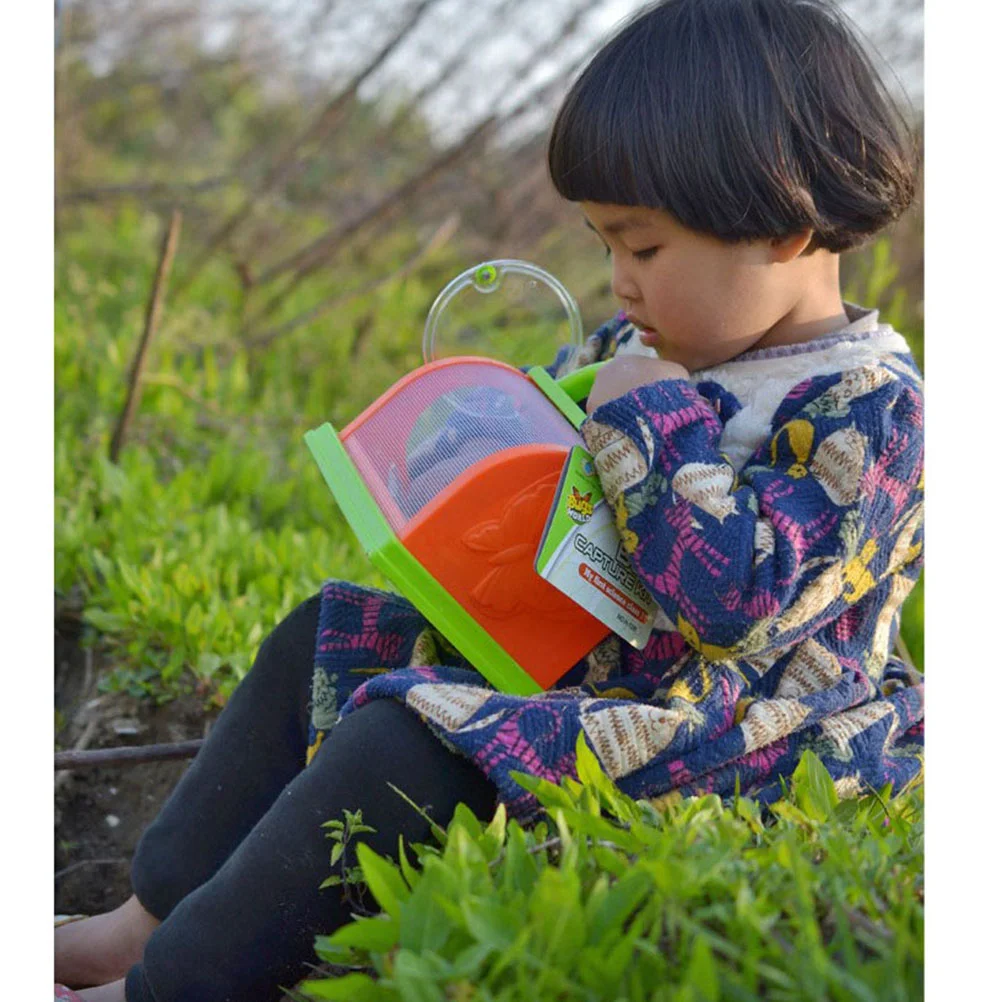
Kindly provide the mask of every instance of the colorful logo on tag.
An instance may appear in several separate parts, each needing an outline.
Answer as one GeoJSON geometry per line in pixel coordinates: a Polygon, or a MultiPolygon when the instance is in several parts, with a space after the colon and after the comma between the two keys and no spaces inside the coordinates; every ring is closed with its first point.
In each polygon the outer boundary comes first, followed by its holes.
{"type": "Polygon", "coordinates": [[[592,516],[594,509],[592,499],[592,491],[582,495],[572,484],[571,494],[567,498],[566,510],[571,519],[579,523],[587,522],[592,516]]]}

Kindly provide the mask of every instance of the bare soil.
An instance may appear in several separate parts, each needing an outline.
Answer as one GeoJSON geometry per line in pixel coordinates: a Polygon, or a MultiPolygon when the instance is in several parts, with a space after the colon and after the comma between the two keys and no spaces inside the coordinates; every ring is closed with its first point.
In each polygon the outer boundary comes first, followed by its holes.
{"type": "MultiPolygon", "coordinates": [[[[190,761],[170,761],[121,766],[82,769],[56,774],[54,863],[55,873],[55,908],[57,914],[92,914],[113,908],[130,896],[130,862],[138,840],[188,766],[190,761]]],[[[107,655],[81,648],[79,626],[71,619],[57,619],[55,634],[55,696],[57,717],[56,750],[73,748],[83,736],[89,749],[184,741],[203,737],[219,711],[207,711],[202,699],[189,695],[159,706],[152,700],[138,700],[130,695],[101,693],[97,682],[109,666],[107,655]]]]}

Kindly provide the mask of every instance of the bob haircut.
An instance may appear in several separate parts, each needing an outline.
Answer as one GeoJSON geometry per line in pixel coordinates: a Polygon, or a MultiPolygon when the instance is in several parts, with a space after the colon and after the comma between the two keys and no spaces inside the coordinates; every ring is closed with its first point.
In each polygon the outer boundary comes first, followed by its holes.
{"type": "Polygon", "coordinates": [[[814,235],[807,251],[823,248],[836,253],[858,246],[903,214],[914,196],[918,156],[914,137],[844,17],[826,0],[665,0],[636,14],[593,58],[571,88],[556,117],[549,141],[548,168],[555,187],[565,199],[665,209],[686,227],[731,242],[781,237],[810,228],[814,235]]]}

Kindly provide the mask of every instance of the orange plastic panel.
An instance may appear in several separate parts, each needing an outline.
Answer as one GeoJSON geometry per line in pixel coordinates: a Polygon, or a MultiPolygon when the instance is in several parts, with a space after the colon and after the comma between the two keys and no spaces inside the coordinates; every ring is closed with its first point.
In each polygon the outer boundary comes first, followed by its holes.
{"type": "Polygon", "coordinates": [[[545,689],[551,686],[609,632],[608,628],[538,575],[533,564],[568,450],[564,446],[536,445],[512,448],[479,461],[422,510],[400,536],[401,542],[506,651],[545,689]]]}

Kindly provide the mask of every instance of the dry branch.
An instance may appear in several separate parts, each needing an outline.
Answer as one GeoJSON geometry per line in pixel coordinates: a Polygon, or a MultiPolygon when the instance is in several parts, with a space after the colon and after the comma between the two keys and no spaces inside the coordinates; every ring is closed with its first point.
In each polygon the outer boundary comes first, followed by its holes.
{"type": "Polygon", "coordinates": [[[58,880],[72,872],[87,866],[110,865],[124,865],[130,863],[130,857],[112,857],[110,858],[97,858],[82,860],[67,866],[62,869],[55,872],[54,876],[54,880],[58,880]]]}
{"type": "Polygon", "coordinates": [[[320,266],[334,249],[369,224],[386,218],[405,205],[432,180],[459,160],[478,142],[496,128],[497,120],[492,117],[485,120],[442,155],[406,181],[393,189],[361,213],[342,225],[333,227],[310,243],[288,257],[278,262],[258,279],[259,283],[271,281],[290,271],[294,272],[285,286],[271,298],[249,323],[249,327],[273,315],[293,289],[320,266]]]}
{"type": "MultiPolygon", "coordinates": [[[[185,87],[197,89],[201,86],[201,78],[235,66],[239,74],[229,99],[245,83],[291,65],[296,65],[316,49],[324,24],[339,4],[337,0],[327,0],[305,24],[295,47],[284,44],[270,31],[265,42],[244,41],[224,52],[210,52],[199,55],[184,67],[185,87]]],[[[86,80],[74,93],[76,105],[73,114],[79,114],[91,105],[110,97],[127,99],[130,107],[135,107],[134,90],[147,88],[162,91],[165,75],[163,68],[151,71],[131,67],[127,64],[119,64],[113,73],[86,80]]],[[[137,52],[144,47],[156,51],[149,32],[141,29],[138,36],[123,47],[137,52]]],[[[239,25],[246,19],[239,11],[234,11],[233,23],[239,25]]],[[[256,155],[260,151],[256,148],[249,153],[256,155]]],[[[189,14],[198,16],[193,9],[189,14]]],[[[157,93],[157,101],[163,97],[157,93]]]]}
{"type": "Polygon", "coordinates": [[[459,226],[460,216],[454,213],[438,228],[426,244],[396,271],[378,278],[359,287],[328,298],[277,327],[255,336],[248,337],[246,342],[249,347],[264,348],[280,337],[321,316],[362,296],[369,295],[385,285],[405,277],[410,273],[428,256],[444,245],[453,237],[459,226]]]}
{"type": "Polygon", "coordinates": [[[383,134],[391,134],[399,125],[410,117],[419,114],[422,104],[452,78],[464,62],[470,62],[480,50],[482,45],[496,35],[498,23],[502,23],[510,17],[516,0],[506,0],[490,15],[481,29],[464,38],[451,58],[444,63],[436,75],[419,88],[410,100],[396,112],[383,134]]]}
{"type": "MultiPolygon", "coordinates": [[[[72,750],[57,754],[57,760],[60,754],[70,756],[88,755],[87,747],[97,732],[98,726],[98,719],[92,718],[87,724],[83,732],[76,742],[72,750]]],[[[57,761],[54,785],[54,790],[58,791],[69,780],[69,771],[63,771],[57,761]]]]}
{"type": "Polygon", "coordinates": [[[138,196],[154,198],[174,197],[197,194],[218,188],[235,179],[234,174],[222,174],[197,181],[171,183],[167,182],[153,181],[78,189],[57,196],[56,205],[69,204],[84,202],[98,202],[121,197],[138,196]]]}
{"type": "MultiPolygon", "coordinates": [[[[559,73],[536,88],[517,105],[501,116],[493,115],[483,120],[443,154],[385,195],[374,204],[346,223],[335,225],[306,245],[272,265],[257,277],[256,284],[264,285],[291,271],[291,278],[248,323],[249,328],[272,316],[295,288],[327,260],[335,249],[365,226],[388,217],[397,209],[407,204],[432,180],[464,156],[470,149],[550,96],[564,81],[559,73]]],[[[535,47],[514,74],[518,80],[574,33],[589,8],[588,2],[576,6],[554,34],[535,47]]]]}
{"type": "Polygon", "coordinates": [[[913,659],[901,633],[899,632],[895,641],[895,651],[904,663],[905,668],[912,684],[919,684],[924,680],[922,674],[916,667],[913,659]]]}
{"type": "MultiPolygon", "coordinates": [[[[475,58],[483,43],[497,33],[497,21],[509,18],[518,4],[518,0],[503,0],[500,6],[492,12],[480,30],[472,32],[460,41],[453,56],[442,65],[437,74],[421,86],[406,102],[396,109],[384,128],[372,140],[374,147],[378,147],[381,141],[390,139],[401,126],[413,117],[421,118],[423,103],[449,83],[462,66],[475,58]]],[[[245,265],[241,277],[245,288],[260,285],[261,278],[252,274],[252,269],[245,265]]],[[[317,154],[311,154],[294,166],[297,173],[316,159],[317,154]]],[[[270,315],[272,311],[262,312],[260,316],[270,315]]],[[[521,0],[526,4],[532,0],[521,0]]]]}
{"type": "Polygon", "coordinates": [[[109,459],[116,464],[141,393],[140,389],[142,372],[148,348],[159,322],[166,285],[177,246],[181,225],[181,212],[175,210],[166,229],[161,249],[160,257],[147,307],[143,333],[132,364],[126,401],[113,434],[109,451],[109,459]]]}
{"type": "MultiPolygon", "coordinates": [[[[383,65],[387,58],[397,49],[430,6],[440,0],[419,0],[410,16],[391,39],[359,73],[321,111],[308,126],[283,149],[261,182],[225,222],[211,236],[182,281],[179,292],[189,287],[214,252],[227,241],[252,214],[257,201],[287,179],[293,172],[300,161],[299,150],[308,141],[322,141],[336,125],[364,82],[383,65]]],[[[257,157],[260,151],[255,149],[250,156],[257,157]]]]}
{"type": "Polygon", "coordinates": [[[88,750],[72,750],[55,753],[55,770],[74,770],[99,767],[128,766],[158,761],[178,760],[194,757],[204,742],[204,738],[184,742],[88,750]]]}

